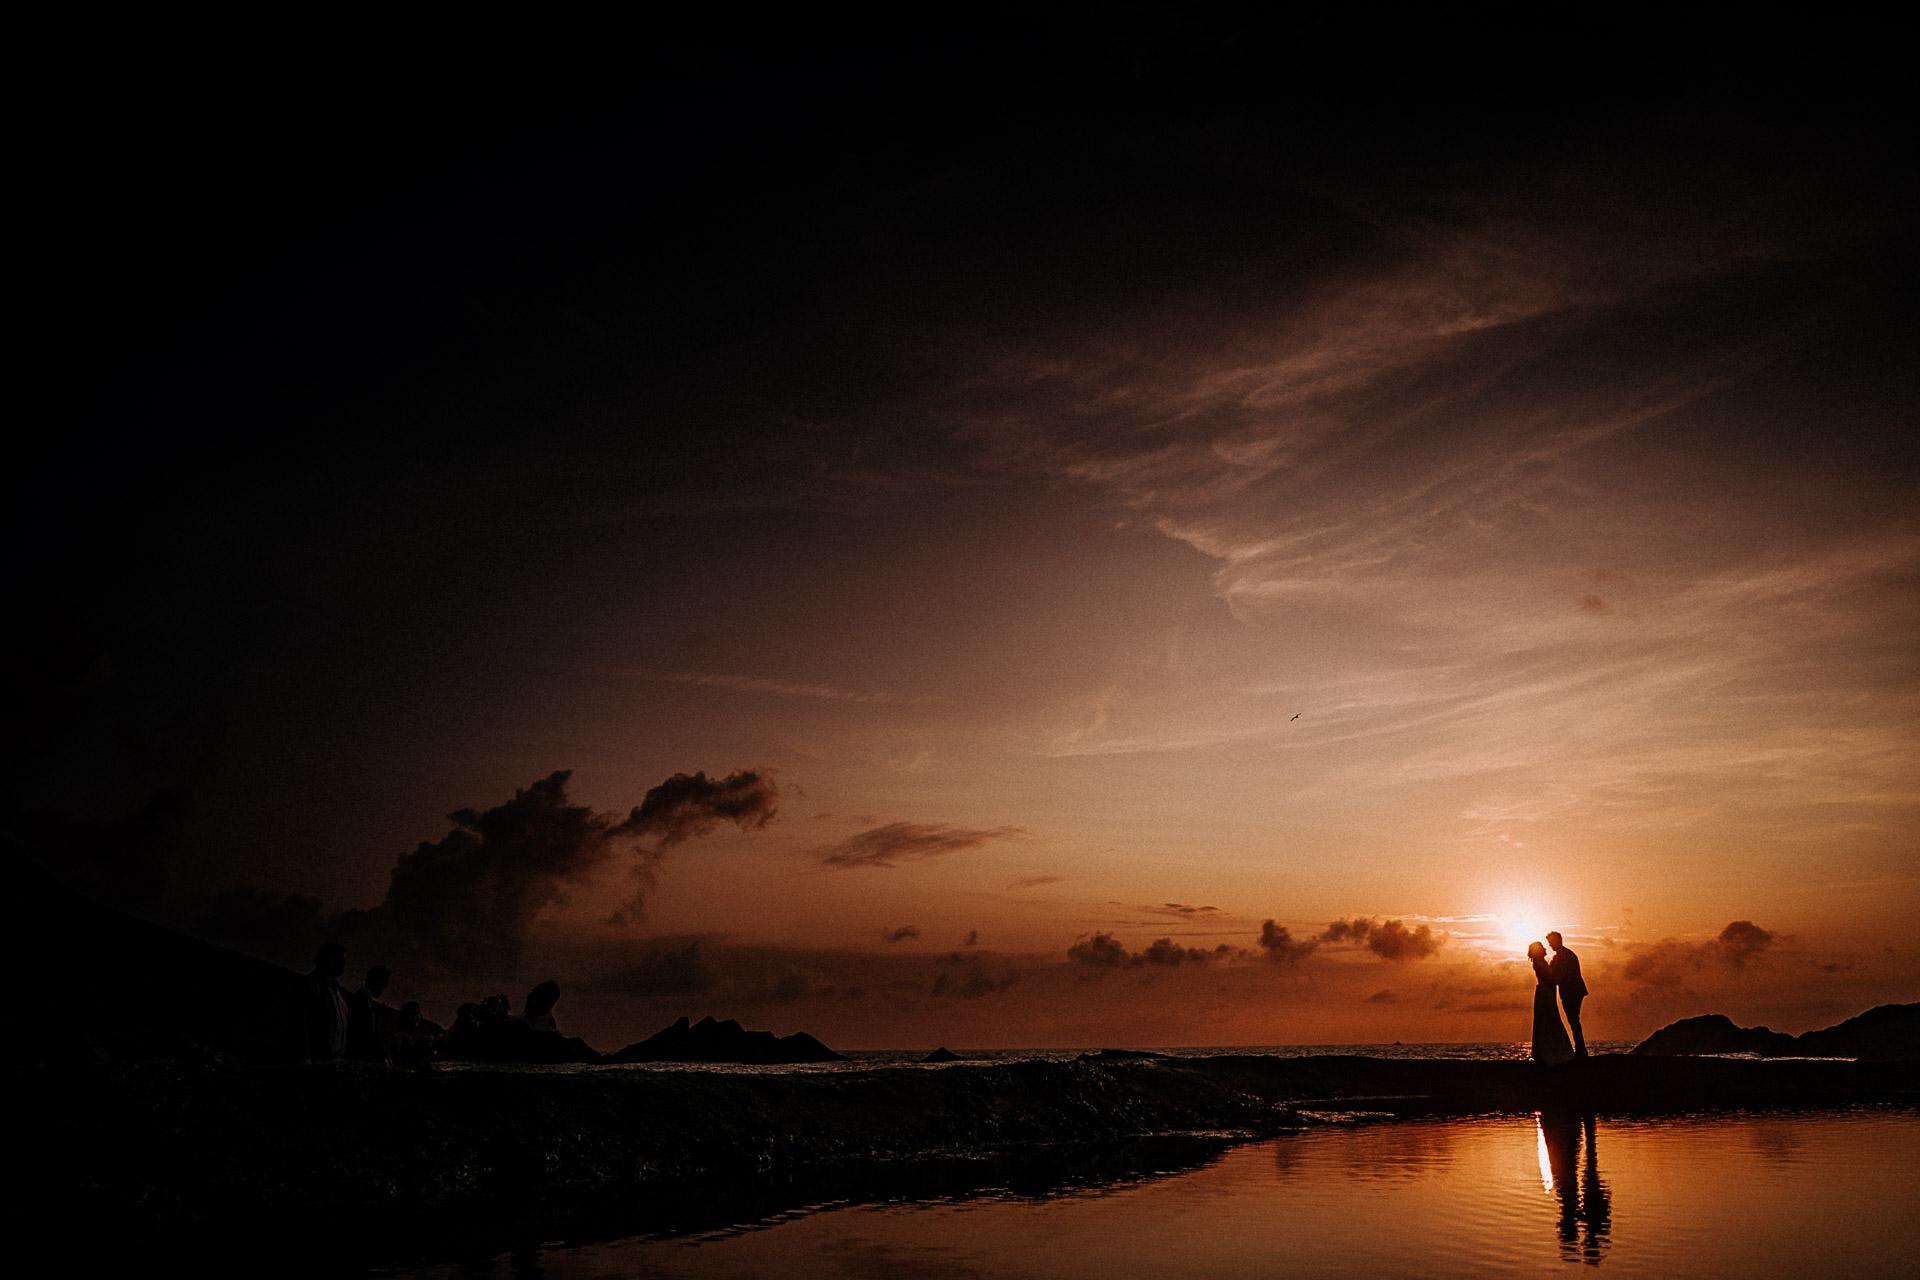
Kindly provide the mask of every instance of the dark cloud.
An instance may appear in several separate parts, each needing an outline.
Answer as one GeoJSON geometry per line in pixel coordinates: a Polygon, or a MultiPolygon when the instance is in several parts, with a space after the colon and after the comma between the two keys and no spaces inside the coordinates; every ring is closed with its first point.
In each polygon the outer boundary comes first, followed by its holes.
{"type": "Polygon", "coordinates": [[[1362,945],[1383,959],[1397,961],[1425,958],[1439,951],[1445,936],[1434,933],[1427,924],[1409,928],[1400,920],[1379,921],[1357,918],[1350,920],[1334,920],[1318,937],[1317,941],[1330,945],[1362,945]]]}
{"type": "MultiPolygon", "coordinates": [[[[612,830],[613,835],[653,837],[663,849],[707,833],[722,822],[731,822],[744,831],[764,828],[777,814],[778,791],[771,778],[758,771],[739,771],[720,779],[709,779],[704,772],[676,774],[648,791],[641,804],[633,808],[627,820],[612,830]]],[[[557,774],[564,782],[565,774],[557,774]]]]}
{"type": "Polygon", "coordinates": [[[1170,937],[1157,938],[1139,953],[1131,952],[1110,933],[1099,932],[1070,946],[1067,953],[1069,961],[1095,968],[1113,968],[1151,966],[1174,968],[1186,964],[1203,964],[1232,956],[1233,949],[1225,944],[1209,949],[1183,947],[1170,937]]]}
{"type": "Polygon", "coordinates": [[[1703,943],[1691,943],[1667,939],[1636,949],[1621,970],[1628,981],[1642,987],[1670,990],[1680,990],[1704,971],[1717,968],[1739,971],[1766,952],[1775,942],[1775,934],[1747,920],[1729,922],[1713,940],[1703,943]]]}
{"type": "Polygon", "coordinates": [[[1063,882],[1064,878],[1056,875],[1043,875],[1016,880],[1007,886],[1008,891],[1014,891],[1032,888],[1042,887],[1063,882]]]}
{"type": "Polygon", "coordinates": [[[1375,992],[1366,998],[1365,1003],[1383,1005],[1398,1003],[1399,999],[1398,995],[1389,989],[1383,989],[1375,992]]]}
{"type": "Polygon", "coordinates": [[[1424,924],[1410,929],[1399,920],[1388,920],[1376,927],[1367,941],[1367,947],[1382,958],[1392,961],[1423,958],[1433,955],[1442,945],[1443,939],[1424,924]]]}
{"type": "Polygon", "coordinates": [[[193,808],[194,787],[185,783],[155,788],[141,809],[123,818],[77,824],[67,833],[59,866],[63,877],[89,895],[120,905],[149,909],[159,902],[170,881],[173,864],[183,848],[193,808]]]}
{"type": "Polygon", "coordinates": [[[1119,967],[1129,963],[1130,953],[1111,933],[1099,932],[1070,946],[1067,953],[1069,961],[1094,967],[1119,967]]]}
{"type": "Polygon", "coordinates": [[[832,995],[834,990],[829,987],[816,987],[807,974],[794,967],[781,972],[765,974],[729,988],[727,998],[730,1003],[742,1006],[758,1006],[790,1004],[812,995],[832,995]]]}
{"type": "Polygon", "coordinates": [[[1219,914],[1220,908],[1213,906],[1199,906],[1168,902],[1169,903],[1143,905],[1137,909],[1147,913],[1179,919],[1188,919],[1211,914],[1219,914]]]}
{"type": "Polygon", "coordinates": [[[1311,954],[1318,946],[1317,941],[1311,939],[1295,940],[1287,927],[1278,925],[1274,920],[1270,919],[1263,922],[1258,944],[1267,957],[1279,963],[1288,964],[1296,962],[1311,954]]]}
{"type": "Polygon", "coordinates": [[[1756,957],[1768,949],[1776,941],[1773,933],[1747,920],[1738,920],[1729,923],[1718,936],[1716,944],[1723,962],[1736,969],[1743,968],[1749,959],[1756,957]]]}
{"type": "MultiPolygon", "coordinates": [[[[624,820],[570,802],[566,793],[571,771],[557,771],[488,810],[463,809],[448,816],[454,827],[438,841],[423,843],[396,861],[385,898],[377,907],[340,913],[321,926],[355,948],[403,954],[409,964],[489,972],[517,963],[537,914],[598,871],[627,855],[638,888],[624,915],[637,915],[666,849],[729,821],[748,831],[763,827],[775,814],[777,792],[763,775],[745,771],[714,781],[702,774],[677,774],[649,792],[624,820]]],[[[287,902],[245,892],[224,896],[204,921],[208,935],[237,942],[286,925],[287,902]]]]}
{"type": "Polygon", "coordinates": [[[986,829],[975,829],[928,823],[894,822],[863,831],[834,845],[813,850],[825,865],[846,869],[865,867],[891,868],[904,861],[919,860],[974,849],[996,840],[1024,838],[1028,833],[1021,828],[1008,826],[986,829]]]}
{"type": "Polygon", "coordinates": [[[652,950],[617,970],[590,979],[580,985],[587,991],[639,999],[702,994],[714,988],[715,980],[702,955],[700,941],[694,940],[683,947],[652,950]]]}
{"type": "Polygon", "coordinates": [[[1181,946],[1168,937],[1162,937],[1151,943],[1137,958],[1142,963],[1167,967],[1178,967],[1183,964],[1204,964],[1231,954],[1232,948],[1223,943],[1213,949],[1191,948],[1181,946]]]}
{"type": "Polygon", "coordinates": [[[252,886],[244,886],[218,894],[191,926],[201,936],[294,966],[308,962],[328,923],[319,899],[296,894],[272,894],[252,886]]]}
{"type": "Polygon", "coordinates": [[[937,975],[928,991],[933,998],[976,999],[1007,991],[1019,982],[1021,975],[1017,970],[1003,966],[994,967],[984,957],[955,954],[946,958],[953,967],[937,975]]]}
{"type": "Polygon", "coordinates": [[[882,936],[883,940],[890,943],[895,943],[919,938],[922,934],[918,927],[911,925],[907,925],[891,930],[883,931],[882,936]]]}

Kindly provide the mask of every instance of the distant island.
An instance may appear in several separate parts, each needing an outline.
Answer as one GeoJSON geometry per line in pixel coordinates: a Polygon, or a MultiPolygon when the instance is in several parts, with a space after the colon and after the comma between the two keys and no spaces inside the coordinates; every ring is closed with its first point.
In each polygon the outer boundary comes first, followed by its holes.
{"type": "Polygon", "coordinates": [[[1746,1054],[1764,1057],[1790,1057],[1851,1058],[1876,1062],[1920,1058],[1920,1003],[1881,1005],[1835,1025],[1796,1036],[1761,1027],[1740,1027],[1724,1014],[1703,1015],[1679,1020],[1655,1032],[1631,1051],[1636,1054],[1672,1056],[1746,1054]]]}
{"type": "Polygon", "coordinates": [[[767,1065],[818,1063],[847,1060],[804,1031],[780,1037],[770,1032],[745,1030],[737,1020],[717,1021],[710,1016],[691,1026],[685,1016],[641,1042],[631,1044],[606,1059],[615,1063],[680,1062],[767,1065]]]}

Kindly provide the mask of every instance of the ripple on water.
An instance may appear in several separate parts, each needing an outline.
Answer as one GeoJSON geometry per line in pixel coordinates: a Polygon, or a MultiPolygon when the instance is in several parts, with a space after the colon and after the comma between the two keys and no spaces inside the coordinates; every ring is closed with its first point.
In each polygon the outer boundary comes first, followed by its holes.
{"type": "MultiPolygon", "coordinates": [[[[1531,1276],[1591,1265],[1610,1275],[1651,1277],[1844,1275],[1850,1280],[1920,1275],[1920,1221],[1906,1164],[1920,1139],[1920,1113],[1884,1110],[1628,1121],[1555,1115],[1331,1125],[1232,1148],[1195,1169],[1039,1195],[990,1190],[953,1199],[820,1208],[722,1235],[629,1241],[539,1250],[537,1272],[548,1280],[626,1275],[711,1280],[734,1277],[1032,1278],[1148,1276],[1160,1280],[1267,1276],[1531,1276]]],[[[421,1277],[488,1275],[469,1265],[407,1273],[421,1277]]],[[[526,1274],[524,1254],[498,1260],[496,1274],[526,1274]]]]}

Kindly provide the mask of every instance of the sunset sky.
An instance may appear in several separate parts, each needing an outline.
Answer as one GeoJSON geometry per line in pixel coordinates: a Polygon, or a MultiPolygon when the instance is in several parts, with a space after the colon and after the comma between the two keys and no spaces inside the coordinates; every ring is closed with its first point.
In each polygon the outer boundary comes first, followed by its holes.
{"type": "Polygon", "coordinates": [[[1558,927],[1587,964],[1589,1036],[1631,1040],[1678,1016],[1714,1011],[1796,1032],[1920,993],[1920,525],[1915,506],[1912,160],[1888,70],[1865,61],[1837,92],[1785,60],[1454,69],[1380,79],[1372,55],[1172,26],[1157,63],[1117,57],[1099,30],[970,37],[878,56],[661,38],[617,76],[563,89],[475,64],[370,60],[351,77],[274,65],[193,78],[90,60],[74,134],[33,147],[47,279],[35,349],[67,389],[15,472],[13,571],[10,829],[88,892],[294,965],[329,931],[444,1020],[458,1001],[558,977],[561,1025],[611,1049],[685,1013],[816,1034],[833,1047],[1238,1044],[1524,1039],[1531,991],[1524,941],[1558,927]],[[449,813],[504,809],[451,840],[449,813]]]}

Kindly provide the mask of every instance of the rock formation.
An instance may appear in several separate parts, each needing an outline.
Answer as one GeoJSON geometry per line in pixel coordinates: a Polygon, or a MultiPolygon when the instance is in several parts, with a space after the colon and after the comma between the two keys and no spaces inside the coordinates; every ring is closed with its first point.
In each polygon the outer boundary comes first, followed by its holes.
{"type": "Polygon", "coordinates": [[[692,1025],[685,1016],[643,1041],[628,1045],[609,1059],[617,1063],[666,1062],[691,1062],[763,1065],[828,1062],[846,1060],[804,1031],[781,1037],[765,1031],[747,1031],[736,1020],[717,1021],[709,1016],[692,1025]]]}

